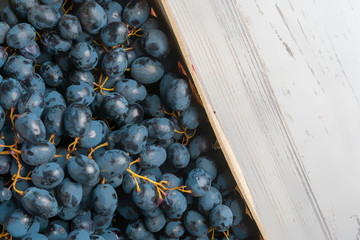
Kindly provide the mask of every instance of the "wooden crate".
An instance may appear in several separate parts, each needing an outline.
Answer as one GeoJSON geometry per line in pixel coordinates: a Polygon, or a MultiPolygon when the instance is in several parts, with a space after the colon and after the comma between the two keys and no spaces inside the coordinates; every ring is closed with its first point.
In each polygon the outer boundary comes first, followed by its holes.
{"type": "MultiPolygon", "coordinates": [[[[177,51],[180,57],[180,68],[189,79],[194,86],[196,93],[195,92],[196,98],[203,106],[205,110],[214,132],[217,138],[217,144],[223,153],[231,170],[237,169],[234,165],[236,162],[235,156],[227,150],[230,150],[229,146],[227,142],[227,138],[221,130],[221,127],[215,116],[216,112],[212,109],[208,99],[205,96],[203,90],[185,47],[174,20],[171,12],[168,7],[167,2],[162,0],[152,0],[155,12],[160,21],[166,23],[167,33],[170,33],[169,37],[172,42],[177,49],[177,51]]],[[[239,193],[245,200],[245,197],[241,189],[240,184],[235,188],[239,193]]],[[[246,206],[246,214],[252,219],[254,218],[248,206],[246,206]]],[[[238,182],[236,178],[241,175],[233,171],[234,179],[238,182]]],[[[259,232],[259,236],[255,238],[260,240],[264,239],[259,232]]]]}
{"type": "Polygon", "coordinates": [[[351,0],[344,2],[323,0],[313,1],[281,0],[156,0],[175,36],[190,75],[194,82],[228,163],[248,205],[265,239],[277,240],[288,239],[300,240],[307,239],[360,239],[360,90],[360,27],[360,1],[351,0]]]}

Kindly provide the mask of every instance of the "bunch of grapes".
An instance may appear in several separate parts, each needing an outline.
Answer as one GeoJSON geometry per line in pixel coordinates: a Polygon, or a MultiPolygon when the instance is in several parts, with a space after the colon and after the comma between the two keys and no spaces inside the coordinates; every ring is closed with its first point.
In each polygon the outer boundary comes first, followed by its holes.
{"type": "Polygon", "coordinates": [[[246,239],[256,237],[254,223],[245,212],[244,202],[235,190],[235,183],[227,166],[202,108],[201,101],[178,61],[178,56],[165,33],[165,29],[146,0],[0,0],[0,239],[48,240],[110,240],[123,239],[140,240],[163,239],[246,239]]]}

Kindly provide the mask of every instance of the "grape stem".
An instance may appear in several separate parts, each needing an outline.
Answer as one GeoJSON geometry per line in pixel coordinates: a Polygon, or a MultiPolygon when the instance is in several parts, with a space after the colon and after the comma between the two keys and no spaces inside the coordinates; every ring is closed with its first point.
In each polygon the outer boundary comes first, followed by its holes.
{"type": "Polygon", "coordinates": [[[54,133],[52,134],[51,135],[49,139],[49,142],[53,144],[55,144],[55,137],[56,137],[54,133]]]}
{"type": "Polygon", "coordinates": [[[140,192],[140,188],[138,182],[136,178],[139,178],[151,183],[154,184],[157,190],[159,197],[160,202],[162,202],[163,198],[163,196],[165,197],[168,195],[164,192],[166,191],[177,190],[186,193],[191,193],[191,190],[185,190],[186,186],[182,186],[173,188],[168,188],[163,184],[168,185],[168,181],[165,181],[157,182],[150,179],[146,176],[144,176],[137,174],[131,170],[131,166],[136,163],[140,162],[140,157],[129,164],[127,170],[132,176],[135,182],[137,190],[137,192],[140,192]]]}
{"type": "Polygon", "coordinates": [[[98,149],[102,147],[110,146],[109,145],[109,143],[107,142],[104,143],[94,148],[91,148],[91,149],[88,155],[88,158],[93,159],[92,154],[98,149]]]}
{"type": "Polygon", "coordinates": [[[76,137],[74,141],[75,142],[71,142],[73,143],[69,144],[68,148],[68,152],[66,156],[67,160],[70,160],[71,156],[69,155],[72,153],[76,150],[77,150],[76,145],[78,144],[79,138],[80,137],[76,137]]]}
{"type": "Polygon", "coordinates": [[[106,83],[109,77],[107,75],[103,83],[101,83],[102,77],[103,76],[101,72],[101,74],[99,80],[99,82],[98,83],[94,82],[93,83],[96,87],[94,88],[95,92],[96,90],[100,90],[101,94],[103,94],[105,97],[106,95],[103,91],[103,90],[108,91],[113,91],[116,89],[112,88],[104,88],[104,86],[106,83]]]}

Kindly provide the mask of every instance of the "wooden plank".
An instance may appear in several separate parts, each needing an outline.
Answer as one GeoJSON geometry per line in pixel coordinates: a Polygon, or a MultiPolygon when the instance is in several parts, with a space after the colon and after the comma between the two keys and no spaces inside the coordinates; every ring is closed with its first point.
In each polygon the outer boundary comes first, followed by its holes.
{"type": "Polygon", "coordinates": [[[290,0],[254,0],[250,1],[230,0],[159,0],[168,16],[197,87],[204,102],[206,110],[231,168],[263,235],[267,239],[360,239],[360,159],[360,102],[360,46],[360,31],[359,24],[360,2],[353,0],[341,2],[333,0],[302,1],[290,0]]]}

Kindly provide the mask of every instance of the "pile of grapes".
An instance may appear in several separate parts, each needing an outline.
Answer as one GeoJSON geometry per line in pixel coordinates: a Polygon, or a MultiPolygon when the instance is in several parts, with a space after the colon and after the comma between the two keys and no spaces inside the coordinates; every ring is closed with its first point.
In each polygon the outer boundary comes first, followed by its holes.
{"type": "Polygon", "coordinates": [[[255,224],[245,212],[244,202],[235,190],[235,183],[220,150],[216,146],[216,141],[196,91],[178,62],[178,56],[152,8],[146,0],[0,0],[0,225],[0,239],[53,240],[104,240],[129,239],[133,240],[214,239],[256,239],[255,224]]]}

